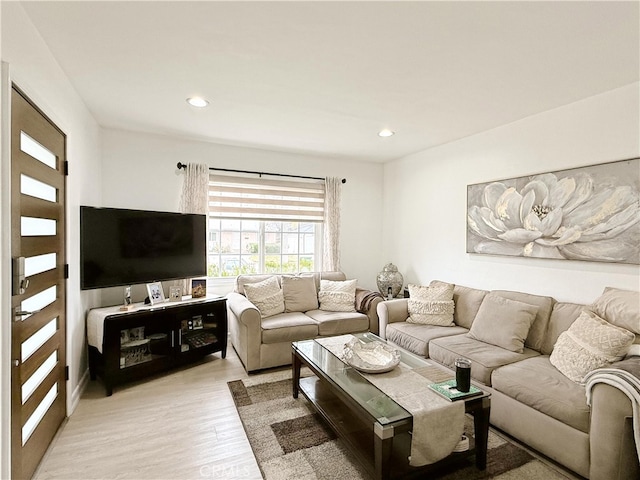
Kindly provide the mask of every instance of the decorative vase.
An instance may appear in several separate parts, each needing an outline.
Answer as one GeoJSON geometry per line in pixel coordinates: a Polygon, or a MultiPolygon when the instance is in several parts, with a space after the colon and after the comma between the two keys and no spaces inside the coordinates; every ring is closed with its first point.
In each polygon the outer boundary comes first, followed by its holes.
{"type": "Polygon", "coordinates": [[[391,288],[391,296],[396,297],[400,292],[403,285],[403,277],[396,266],[389,262],[377,276],[377,285],[381,294],[387,297],[391,288]]]}

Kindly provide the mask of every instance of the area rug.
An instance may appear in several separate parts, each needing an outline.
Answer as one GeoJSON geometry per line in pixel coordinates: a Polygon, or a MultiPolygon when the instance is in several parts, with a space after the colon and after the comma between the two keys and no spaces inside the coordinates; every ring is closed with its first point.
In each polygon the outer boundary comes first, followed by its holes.
{"type": "MultiPolygon", "coordinates": [[[[297,400],[292,397],[291,374],[289,370],[254,376],[247,379],[227,382],[260,469],[265,480],[313,480],[367,480],[369,476],[359,463],[353,460],[347,448],[301,394],[297,400]]],[[[473,480],[488,479],[511,480],[564,480],[568,478],[530,454],[492,429],[489,434],[487,467],[486,471],[477,470],[472,461],[433,475],[429,474],[429,479],[448,480],[473,480]]],[[[469,418],[465,433],[472,438],[473,432],[473,421],[469,418]]]]}

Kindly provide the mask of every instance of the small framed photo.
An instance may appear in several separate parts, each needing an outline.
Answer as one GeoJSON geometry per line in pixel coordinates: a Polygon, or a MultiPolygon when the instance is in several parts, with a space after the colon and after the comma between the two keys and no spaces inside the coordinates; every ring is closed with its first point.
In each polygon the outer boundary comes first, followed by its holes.
{"type": "Polygon", "coordinates": [[[192,298],[200,298],[206,296],[206,279],[192,279],[191,284],[191,292],[192,298]]]}
{"type": "Polygon", "coordinates": [[[164,293],[160,282],[153,282],[155,283],[150,283],[146,285],[151,306],[152,305],[157,304],[165,301],[164,293]]]}
{"type": "Polygon", "coordinates": [[[169,295],[170,301],[174,302],[181,301],[182,299],[182,287],[178,286],[171,286],[170,288],[169,295]]]}

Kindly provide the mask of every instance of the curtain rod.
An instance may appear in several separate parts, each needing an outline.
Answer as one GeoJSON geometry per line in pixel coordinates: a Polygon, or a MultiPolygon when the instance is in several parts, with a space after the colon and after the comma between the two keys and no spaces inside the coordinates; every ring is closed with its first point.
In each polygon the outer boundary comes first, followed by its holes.
{"type": "MultiPolygon", "coordinates": [[[[283,177],[300,178],[307,179],[320,180],[324,181],[326,178],[318,177],[304,176],[298,175],[294,175],[275,173],[262,172],[256,171],[252,171],[233,169],[218,168],[214,167],[209,167],[209,170],[222,171],[229,172],[242,173],[262,175],[279,176],[283,177]]],[[[178,161],[177,166],[178,169],[184,169],[188,166],[178,161]]],[[[346,183],[346,179],[344,177],[341,181],[343,184],[346,183]]]]}

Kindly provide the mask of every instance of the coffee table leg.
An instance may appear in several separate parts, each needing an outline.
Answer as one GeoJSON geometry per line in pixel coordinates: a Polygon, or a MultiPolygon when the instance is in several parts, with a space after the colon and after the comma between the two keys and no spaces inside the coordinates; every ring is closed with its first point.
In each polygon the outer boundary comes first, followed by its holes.
{"type": "Polygon", "coordinates": [[[292,353],[292,388],[293,398],[298,398],[299,390],[299,384],[301,365],[301,361],[299,357],[294,353],[292,353]]]}
{"type": "Polygon", "coordinates": [[[476,447],[476,467],[481,470],[485,470],[487,462],[487,449],[489,428],[490,412],[490,399],[483,399],[483,404],[481,409],[475,412],[474,417],[474,424],[476,447]]]}
{"type": "Polygon", "coordinates": [[[383,426],[378,423],[374,423],[374,444],[375,480],[385,480],[390,479],[391,473],[390,467],[391,465],[391,456],[393,445],[393,441],[394,431],[393,427],[383,426]]]}

